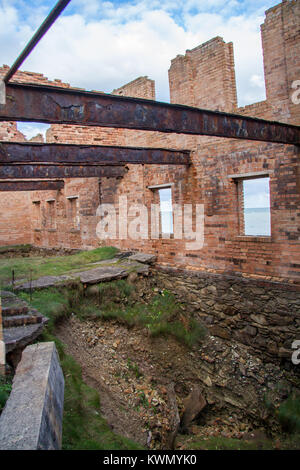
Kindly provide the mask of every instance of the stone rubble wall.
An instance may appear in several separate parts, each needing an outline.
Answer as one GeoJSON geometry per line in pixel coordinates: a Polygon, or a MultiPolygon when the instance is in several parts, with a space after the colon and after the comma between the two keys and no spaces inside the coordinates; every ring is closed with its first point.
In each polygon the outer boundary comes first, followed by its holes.
{"type": "Polygon", "coordinates": [[[161,289],[166,289],[173,293],[179,301],[187,305],[187,309],[192,308],[207,327],[212,335],[228,340],[234,340],[248,346],[255,352],[274,359],[285,358],[290,361],[293,353],[292,342],[300,339],[300,291],[299,287],[286,284],[250,280],[229,276],[198,273],[176,272],[172,269],[163,268],[156,272],[158,283],[161,289]]]}

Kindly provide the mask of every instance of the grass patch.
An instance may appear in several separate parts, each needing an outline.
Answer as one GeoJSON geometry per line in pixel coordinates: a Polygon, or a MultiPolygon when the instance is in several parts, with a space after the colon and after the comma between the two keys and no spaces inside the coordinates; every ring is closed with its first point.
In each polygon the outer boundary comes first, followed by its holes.
{"type": "Polygon", "coordinates": [[[99,261],[113,258],[117,252],[117,248],[111,247],[102,247],[89,251],[85,251],[71,255],[49,257],[13,258],[1,258],[0,275],[0,284],[5,285],[11,281],[12,275],[12,271],[14,270],[16,279],[25,279],[29,280],[31,274],[33,279],[36,279],[43,276],[55,275],[59,275],[82,268],[87,264],[99,261]]]}
{"type": "Polygon", "coordinates": [[[147,328],[149,332],[152,336],[172,336],[185,345],[191,347],[204,338],[207,329],[195,319],[190,318],[188,314],[182,312],[182,308],[181,304],[177,302],[173,294],[165,290],[160,294],[154,295],[148,303],[137,302],[130,298],[134,288],[123,280],[100,284],[97,292],[93,286],[93,297],[89,296],[82,299],[75,307],[75,312],[77,316],[83,320],[89,318],[100,318],[109,320],[113,319],[130,326],[138,325],[147,328]],[[126,298],[126,302],[122,301],[126,298]]]}
{"type": "Polygon", "coordinates": [[[124,280],[119,280],[106,283],[102,283],[98,286],[92,286],[85,290],[81,283],[71,282],[68,287],[59,287],[33,291],[31,302],[29,293],[19,293],[20,298],[25,300],[49,319],[48,330],[52,332],[56,322],[60,319],[73,313],[82,320],[93,319],[116,320],[131,327],[136,325],[146,328],[153,337],[162,336],[173,336],[180,342],[190,348],[202,340],[206,334],[206,329],[201,323],[182,310],[182,305],[176,301],[174,295],[165,290],[151,298],[148,303],[138,301],[132,296],[135,288],[124,280]]]}
{"type": "Polygon", "coordinates": [[[12,387],[12,377],[10,376],[4,376],[0,375],[0,414],[3,409],[10,394],[12,387]]]}
{"type": "Polygon", "coordinates": [[[195,439],[190,439],[183,448],[190,450],[256,450],[260,449],[265,450],[272,450],[275,446],[273,442],[268,440],[258,442],[242,440],[238,439],[221,437],[217,436],[218,437],[210,437],[206,439],[200,439],[195,437],[195,439]]]}
{"type": "Polygon", "coordinates": [[[139,369],[137,364],[129,358],[127,360],[127,366],[129,371],[133,372],[136,378],[139,378],[143,375],[139,369]]]}
{"type": "Polygon", "coordinates": [[[49,332],[53,332],[54,327],[56,322],[60,319],[69,315],[69,296],[70,294],[67,288],[56,288],[52,287],[47,289],[39,290],[34,290],[32,293],[32,298],[30,301],[30,294],[26,292],[22,292],[18,293],[18,297],[26,301],[41,313],[48,318],[49,318],[48,327],[47,326],[49,332]]]}
{"type": "Polygon", "coordinates": [[[125,280],[114,280],[116,281],[107,282],[98,284],[97,288],[100,295],[101,301],[103,303],[107,303],[107,299],[109,301],[117,297],[120,298],[128,297],[132,294],[134,287],[125,280]]]}
{"type": "Polygon", "coordinates": [[[82,379],[81,367],[71,356],[66,354],[62,343],[54,336],[46,332],[43,337],[43,341],[55,341],[59,355],[65,379],[64,414],[63,415],[63,430],[62,449],[67,450],[134,450],[143,449],[143,447],[131,440],[112,432],[104,418],[102,417],[100,407],[100,401],[98,392],[84,383],[82,379]]]}
{"type": "MultiPolygon", "coordinates": [[[[280,405],[275,405],[269,397],[265,396],[264,399],[264,403],[267,409],[276,417],[280,424],[282,428],[283,432],[291,434],[300,434],[300,393],[295,391],[289,395],[287,399],[283,401],[280,405]]],[[[280,387],[280,384],[277,385],[280,387]]]]}
{"type": "Polygon", "coordinates": [[[227,438],[220,436],[204,438],[184,438],[184,436],[177,436],[181,439],[181,444],[184,444],[184,449],[193,450],[295,450],[300,449],[300,435],[294,435],[293,437],[289,436],[280,436],[273,440],[269,439],[249,440],[227,438]]]}

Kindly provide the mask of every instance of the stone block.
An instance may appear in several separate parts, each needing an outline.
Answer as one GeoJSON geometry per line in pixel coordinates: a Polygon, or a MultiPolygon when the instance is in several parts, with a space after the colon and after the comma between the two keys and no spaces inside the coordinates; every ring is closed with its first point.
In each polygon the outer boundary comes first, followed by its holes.
{"type": "Polygon", "coordinates": [[[129,257],[130,260],[135,261],[142,263],[149,264],[153,264],[156,260],[157,257],[156,256],[152,254],[141,253],[137,253],[129,257]]]}
{"type": "Polygon", "coordinates": [[[53,342],[35,344],[27,347],[23,352],[22,358],[17,368],[13,383],[12,391],[0,418],[0,450],[56,450],[61,449],[63,404],[64,398],[64,379],[55,345],[53,342]]]}

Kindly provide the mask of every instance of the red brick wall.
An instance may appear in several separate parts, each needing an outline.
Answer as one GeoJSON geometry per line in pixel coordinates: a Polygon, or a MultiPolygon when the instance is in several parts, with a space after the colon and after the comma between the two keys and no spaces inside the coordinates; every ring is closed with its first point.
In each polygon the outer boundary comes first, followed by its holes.
{"type": "Polygon", "coordinates": [[[155,81],[147,78],[149,77],[145,76],[144,77],[140,77],[121,87],[112,91],[112,94],[124,96],[128,96],[153,100],[155,100],[155,81]]]}
{"type": "MultiPolygon", "coordinates": [[[[101,243],[132,249],[137,249],[156,253],[160,263],[197,270],[212,272],[240,273],[245,276],[260,276],[278,280],[282,278],[296,281],[300,279],[299,246],[299,188],[299,156],[297,148],[291,146],[206,137],[202,137],[118,129],[60,125],[53,125],[47,133],[47,141],[60,142],[181,148],[191,149],[192,164],[189,168],[177,166],[128,165],[129,171],[123,179],[82,179],[66,180],[65,189],[58,193],[32,193],[30,199],[41,201],[41,213],[47,206],[46,200],[55,196],[57,226],[55,230],[50,230],[45,226],[32,234],[34,243],[41,246],[64,246],[70,248],[98,246],[96,208],[100,202],[118,202],[119,196],[127,195],[129,206],[134,203],[143,203],[150,209],[151,203],[155,202],[155,193],[146,186],[173,182],[173,203],[205,204],[205,243],[202,250],[186,251],[186,240],[163,239],[153,240],[107,240],[101,243]],[[238,237],[237,209],[238,205],[235,183],[227,175],[258,172],[270,171],[272,237],[267,240],[260,237],[238,237]],[[68,216],[68,201],[65,196],[78,195],[78,209],[81,217],[80,230],[72,230],[68,216]]],[[[267,12],[265,24],[262,29],[267,92],[267,100],[237,109],[235,79],[232,44],[227,44],[220,38],[216,38],[174,59],[169,72],[171,98],[172,102],[236,112],[252,116],[300,123],[298,108],[291,104],[289,84],[297,78],[299,67],[299,55],[295,54],[298,39],[297,26],[292,34],[290,26],[300,19],[296,16],[300,4],[298,0],[283,3],[267,12]]],[[[145,77],[141,77],[113,92],[153,99],[155,83],[145,77]]],[[[11,130],[12,139],[15,131],[11,130]]]]}
{"type": "Polygon", "coordinates": [[[0,246],[31,243],[31,223],[30,200],[28,192],[13,193],[7,192],[0,192],[0,246]]]}
{"type": "Polygon", "coordinates": [[[235,110],[237,106],[237,100],[233,48],[233,43],[225,43],[221,37],[217,37],[191,50],[187,50],[185,56],[179,55],[171,61],[171,66],[169,70],[170,96],[172,103],[184,104],[197,107],[230,112],[235,110]]]}
{"type": "MultiPolygon", "coordinates": [[[[22,193],[0,192],[0,246],[28,243],[31,243],[31,223],[30,218],[31,214],[29,193],[22,193]]],[[[17,130],[17,124],[14,122],[0,122],[0,140],[7,141],[22,141],[26,140],[24,135],[17,130]]],[[[5,71],[10,67],[5,66],[0,69],[0,77],[4,75],[5,71]]]]}
{"type": "Polygon", "coordinates": [[[273,111],[274,119],[293,123],[299,125],[300,119],[300,106],[293,104],[291,98],[292,90],[291,86],[294,80],[300,80],[300,2],[297,0],[288,0],[270,9],[266,13],[266,18],[264,23],[261,27],[264,58],[265,77],[267,100],[271,104],[273,111]]]}
{"type": "Polygon", "coordinates": [[[65,189],[56,191],[34,191],[30,193],[29,204],[32,214],[34,214],[34,203],[40,201],[40,221],[34,219],[32,226],[33,235],[32,240],[33,244],[37,246],[48,247],[80,248],[88,249],[99,246],[95,237],[97,220],[96,215],[96,210],[99,204],[99,197],[98,178],[75,178],[65,180],[65,189]],[[80,222],[78,226],[74,226],[71,216],[68,197],[77,197],[78,208],[77,213],[80,222]],[[55,199],[55,227],[49,227],[49,210],[47,200],[55,199]]]}
{"type": "MultiPolygon", "coordinates": [[[[173,202],[178,204],[191,203],[197,204],[204,203],[205,209],[205,244],[202,250],[192,251],[186,250],[186,240],[113,240],[105,242],[126,249],[135,248],[157,254],[159,263],[183,266],[192,269],[208,270],[212,272],[242,273],[247,276],[266,276],[277,280],[281,278],[300,279],[299,241],[300,214],[298,210],[300,203],[297,154],[294,147],[275,144],[247,142],[228,139],[208,139],[198,136],[193,144],[200,148],[192,153],[193,165],[188,169],[176,166],[130,166],[129,172],[119,184],[109,201],[113,200],[117,204],[119,195],[127,194],[128,206],[137,202],[145,204],[149,210],[153,199],[153,192],[146,186],[173,182],[173,202]],[[240,237],[238,226],[238,205],[235,182],[228,175],[267,171],[270,171],[271,211],[271,223],[272,237],[267,240],[261,237],[240,237]]],[[[159,147],[160,141],[156,140],[155,144],[159,147]]],[[[156,137],[152,134],[152,144],[156,137]]]]}

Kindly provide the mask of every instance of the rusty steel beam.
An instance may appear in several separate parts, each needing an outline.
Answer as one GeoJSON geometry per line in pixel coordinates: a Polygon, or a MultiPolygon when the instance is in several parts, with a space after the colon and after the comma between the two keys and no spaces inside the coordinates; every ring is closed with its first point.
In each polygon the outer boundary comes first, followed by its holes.
{"type": "Polygon", "coordinates": [[[282,123],[221,112],[206,110],[180,105],[170,104],[136,98],[122,97],[114,95],[41,85],[17,84],[7,85],[6,92],[6,104],[0,106],[0,121],[22,121],[107,127],[112,127],[187,134],[212,136],[290,144],[300,145],[300,127],[282,123]]]}
{"type": "Polygon", "coordinates": [[[31,181],[23,181],[19,180],[17,181],[0,181],[0,191],[12,191],[10,192],[19,191],[33,191],[56,190],[60,190],[64,188],[64,180],[45,180],[39,181],[35,180],[31,181]]]}
{"type": "Polygon", "coordinates": [[[30,164],[16,164],[6,165],[0,164],[0,179],[29,179],[69,178],[104,177],[114,177],[118,178],[123,177],[126,171],[126,167],[116,166],[81,165],[30,164]]]}
{"type": "Polygon", "coordinates": [[[75,163],[105,165],[118,165],[121,163],[144,164],[175,164],[186,165],[190,163],[189,156],[191,152],[184,150],[173,150],[149,148],[121,147],[60,144],[25,143],[5,142],[0,142],[0,163],[35,162],[53,162],[71,164],[75,163]]]}

